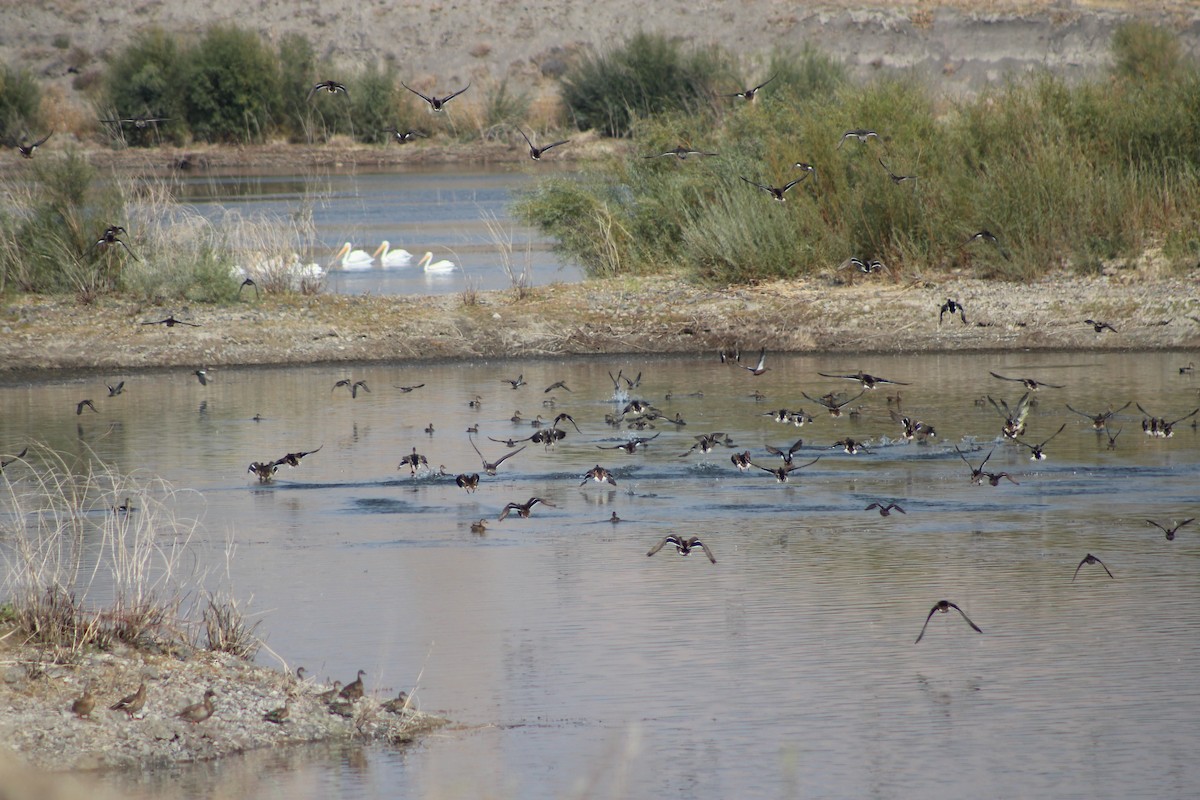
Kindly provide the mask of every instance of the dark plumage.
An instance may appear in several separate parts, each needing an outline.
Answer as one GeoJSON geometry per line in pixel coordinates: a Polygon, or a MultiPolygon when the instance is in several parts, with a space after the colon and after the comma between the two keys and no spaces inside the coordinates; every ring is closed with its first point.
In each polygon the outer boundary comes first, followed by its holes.
{"type": "Polygon", "coordinates": [[[923,636],[931,618],[936,612],[948,613],[950,609],[957,610],[969,626],[980,634],[983,631],[963,612],[961,608],[951,601],[945,600],[939,600],[930,611],[922,628],[915,642],[919,644],[923,636]]]}
{"type": "Polygon", "coordinates": [[[711,551],[699,538],[694,536],[686,538],[672,534],[665,537],[647,552],[647,556],[653,556],[667,544],[674,544],[679,555],[684,556],[689,555],[692,549],[699,548],[705,553],[711,563],[715,564],[716,560],[711,551]]]}

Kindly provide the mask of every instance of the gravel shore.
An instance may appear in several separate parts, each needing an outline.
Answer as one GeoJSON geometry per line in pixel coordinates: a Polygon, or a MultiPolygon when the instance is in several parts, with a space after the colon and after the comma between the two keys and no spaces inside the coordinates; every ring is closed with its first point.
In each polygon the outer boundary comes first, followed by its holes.
{"type": "Polygon", "coordinates": [[[0,738],[30,766],[53,771],[156,766],[211,759],[255,749],[307,742],[343,740],[407,742],[445,722],[411,708],[395,714],[381,708],[396,691],[381,699],[371,692],[341,710],[350,716],[335,714],[316,695],[332,687],[298,680],[294,675],[264,668],[229,655],[205,651],[160,653],[124,648],[84,655],[77,663],[55,664],[34,647],[5,644],[0,688],[0,738]],[[215,692],[213,717],[197,724],[177,717],[182,708],[201,701],[207,688],[215,692]],[[133,718],[109,708],[119,699],[134,692],[142,681],[147,684],[146,706],[133,718]],[[96,706],[87,718],[78,718],[70,709],[89,681],[96,706]],[[289,717],[280,725],[264,720],[264,713],[284,706],[289,701],[289,717]]]}
{"type": "Polygon", "coordinates": [[[1144,350],[1193,348],[1200,344],[1200,268],[1180,277],[1164,277],[1133,268],[1098,277],[1055,277],[1025,285],[954,277],[904,282],[870,278],[846,286],[819,279],[717,289],[698,287],[670,277],[621,278],[541,287],[520,296],[510,291],[436,297],[276,296],[229,306],[147,305],[109,298],[84,307],[68,299],[16,298],[0,309],[0,381],[13,382],[48,377],[46,370],[94,370],[114,377],[123,371],[160,368],[495,358],[555,357],[592,354],[701,353],[737,347],[778,351],[906,353],[975,350],[1144,350]],[[201,326],[169,328],[139,324],[170,314],[201,326]],[[967,321],[938,311],[948,298],[963,304],[967,321]],[[1085,319],[1108,322],[1116,331],[1095,332],[1085,319]]]}

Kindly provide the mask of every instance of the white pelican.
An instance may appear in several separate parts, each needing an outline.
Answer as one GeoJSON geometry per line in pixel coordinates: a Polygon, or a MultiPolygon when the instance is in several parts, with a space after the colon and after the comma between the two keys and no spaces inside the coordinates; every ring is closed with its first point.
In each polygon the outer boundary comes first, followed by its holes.
{"type": "Polygon", "coordinates": [[[363,250],[353,250],[350,242],[347,242],[337,253],[334,257],[334,262],[340,259],[340,263],[343,270],[365,270],[371,268],[374,262],[374,257],[363,250]]]}
{"type": "Polygon", "coordinates": [[[378,249],[374,252],[373,257],[378,258],[382,267],[386,268],[397,267],[405,267],[410,265],[413,254],[403,249],[390,250],[390,244],[387,240],[383,240],[378,249]]]}
{"type": "Polygon", "coordinates": [[[444,259],[433,262],[432,260],[433,256],[432,252],[427,251],[421,259],[418,265],[423,266],[425,273],[437,273],[453,271],[456,267],[454,262],[444,259]]]}

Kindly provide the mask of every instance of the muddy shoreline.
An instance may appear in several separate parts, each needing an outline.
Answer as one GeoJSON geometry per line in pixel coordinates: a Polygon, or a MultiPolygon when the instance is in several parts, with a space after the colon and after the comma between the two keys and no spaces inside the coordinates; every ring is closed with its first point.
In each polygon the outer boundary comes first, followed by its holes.
{"type": "Polygon", "coordinates": [[[540,287],[521,294],[509,290],[429,297],[413,296],[279,295],[227,306],[152,305],[107,297],[91,305],[79,305],[70,298],[17,297],[0,307],[0,381],[10,383],[49,378],[55,371],[96,371],[115,377],[132,370],[351,362],[381,362],[616,355],[707,354],[721,349],[766,347],[775,352],[912,353],[1013,350],[1145,350],[1188,349],[1200,346],[1200,269],[1175,278],[1133,268],[1095,277],[1056,276],[1027,285],[961,278],[867,281],[838,286],[823,278],[717,289],[699,287],[669,276],[616,278],[540,287]],[[142,325],[169,315],[195,323],[200,327],[142,325]],[[939,311],[947,298],[963,304],[967,321],[939,311]],[[1116,331],[1095,332],[1088,319],[1108,322],[1116,331]]]}

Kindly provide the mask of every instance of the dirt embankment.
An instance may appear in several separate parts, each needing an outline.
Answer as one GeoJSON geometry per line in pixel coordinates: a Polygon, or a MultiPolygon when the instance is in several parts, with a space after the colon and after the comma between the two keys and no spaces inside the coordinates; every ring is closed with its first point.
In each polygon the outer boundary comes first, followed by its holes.
{"type": "Polygon", "coordinates": [[[127,301],[104,300],[88,306],[33,297],[20,298],[0,308],[0,360],[8,381],[44,369],[98,369],[110,374],[145,368],[504,357],[542,357],[603,353],[699,353],[734,347],[782,351],[905,352],[1014,349],[1171,349],[1200,347],[1200,270],[1183,277],[1148,277],[1133,271],[1092,278],[1055,278],[1027,285],[954,278],[906,283],[870,278],[838,286],[824,280],[783,281],[752,287],[706,289],[667,277],[613,279],[538,288],[521,297],[510,291],[435,297],[278,296],[226,307],[146,306],[127,301]],[[195,323],[200,327],[142,325],[169,315],[195,323]],[[948,298],[963,304],[967,321],[939,310],[948,298]],[[1107,322],[1117,331],[1096,332],[1088,319],[1107,322]]]}

